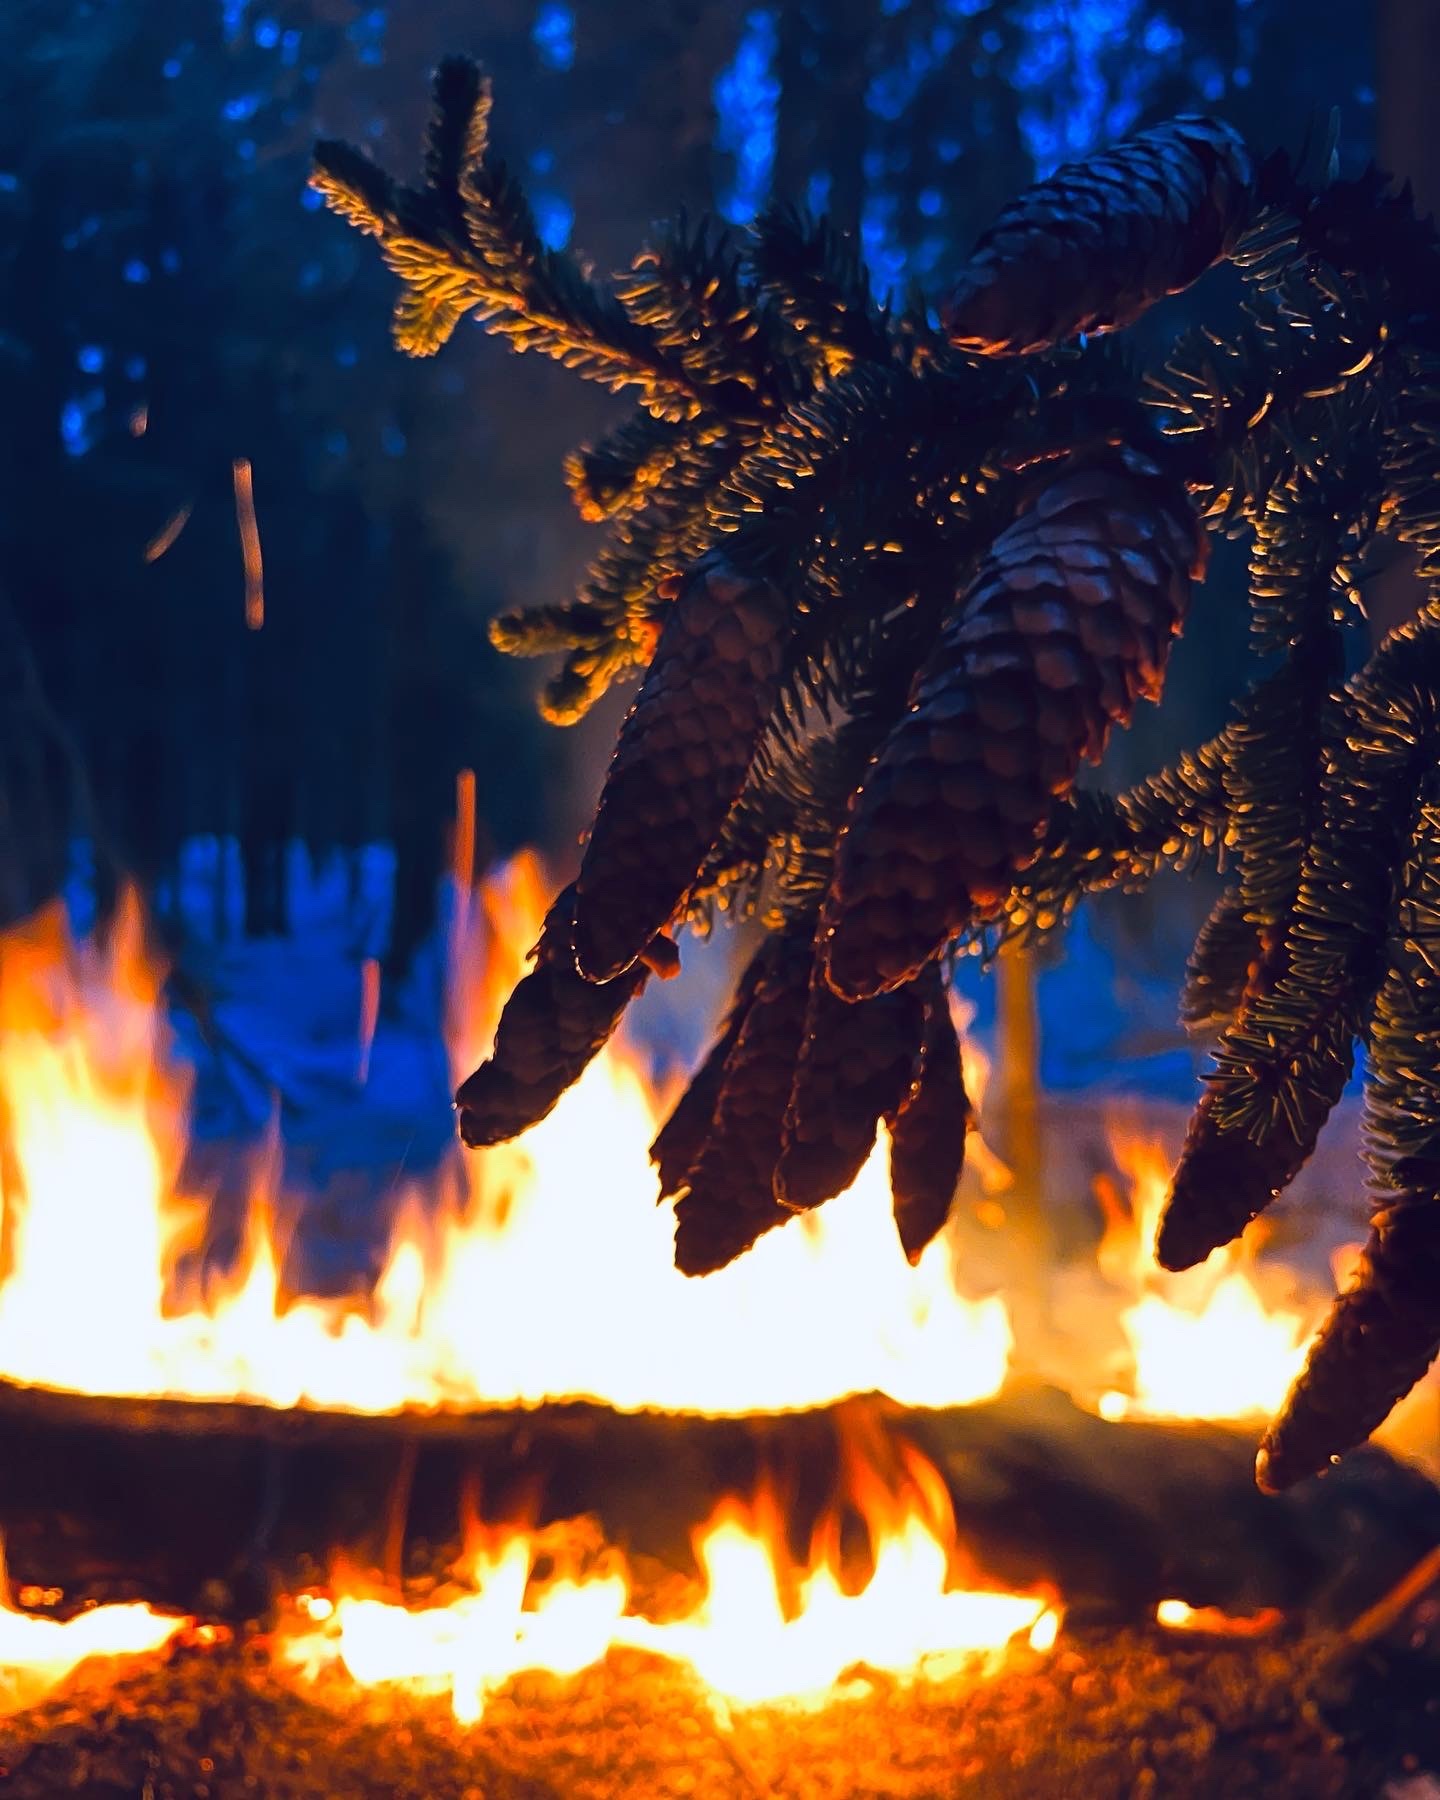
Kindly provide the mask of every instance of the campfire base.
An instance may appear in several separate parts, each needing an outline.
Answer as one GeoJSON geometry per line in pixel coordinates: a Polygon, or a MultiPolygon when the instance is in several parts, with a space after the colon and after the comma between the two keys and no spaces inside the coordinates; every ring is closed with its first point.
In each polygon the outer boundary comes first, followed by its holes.
{"type": "Polygon", "coordinates": [[[99,1800],[254,1800],[321,1800],[611,1800],[690,1795],[702,1800],[944,1799],[1035,1800],[1035,1796],[1293,1796],[1319,1800],[1374,1794],[1440,1746],[1430,1710],[1438,1659],[1416,1643],[1412,1619],[1404,1651],[1384,1658],[1317,1636],[1248,1642],[1178,1639],[1155,1629],[1066,1641],[1049,1658],[1014,1650],[1001,1670],[908,1687],[870,1678],[818,1711],[763,1707],[725,1716],[682,1669],[626,1653],[569,1682],[524,1677],[495,1694],[477,1726],[457,1726],[443,1701],[378,1690],[364,1696],[335,1679],[300,1694],[274,1674],[253,1643],[183,1649],[112,1684],[109,1670],[80,1671],[63,1694],[0,1725],[0,1784],[9,1800],[51,1800],[63,1793],[99,1800]]]}
{"type": "Polygon", "coordinates": [[[82,1665],[49,1699],[0,1720],[0,1792],[9,1800],[254,1800],[636,1800],[693,1794],[699,1800],[910,1800],[1229,1796],[1375,1797],[1410,1769],[1440,1769],[1440,1606],[1418,1587],[1375,1628],[1376,1604],[1440,1544],[1440,1493],[1422,1476],[1373,1448],[1277,1502],[1253,1488],[1253,1433],[1206,1425],[1105,1423],[1054,1390],[1017,1387],[983,1406],[913,1413],[875,1397],[812,1413],[759,1420],[676,1419],[580,1405],[430,1423],[292,1417],[280,1442],[243,1411],[220,1419],[198,1407],[137,1421],[127,1407],[12,1391],[0,1397],[9,1454],[0,1470],[0,1520],[15,1582],[63,1585],[60,1617],[88,1601],[137,1597],[202,1615],[207,1637],[141,1662],[82,1665]],[[516,1479],[540,1495],[540,1519],[590,1516],[635,1571],[693,1580],[688,1532],[724,1494],[750,1491],[762,1469],[778,1478],[801,1538],[835,1486],[839,1442],[866,1420],[917,1446],[945,1478],[962,1541],[999,1585],[1045,1583],[1064,1600],[1066,1626],[1050,1655],[1015,1646],[995,1665],[909,1685],[864,1672],[818,1710],[766,1706],[727,1713],[686,1669],[625,1650],[574,1680],[522,1676],[493,1694],[478,1725],[459,1726],[445,1696],[358,1686],[338,1672],[309,1685],[281,1667],[271,1629],[283,1594],[324,1578],[326,1551],[340,1546],[399,1581],[441,1568],[456,1548],[457,1494],[472,1477],[489,1503],[516,1479]],[[1155,1623],[1156,1602],[1167,1595],[1236,1616],[1274,1608],[1284,1618],[1264,1637],[1180,1635],[1155,1623]]]}

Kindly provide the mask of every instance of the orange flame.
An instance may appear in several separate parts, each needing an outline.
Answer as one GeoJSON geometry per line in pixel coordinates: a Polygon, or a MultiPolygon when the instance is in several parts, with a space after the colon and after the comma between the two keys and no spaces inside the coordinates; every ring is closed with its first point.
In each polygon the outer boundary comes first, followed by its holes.
{"type": "Polygon", "coordinates": [[[863,1586],[850,1593],[841,1579],[837,1513],[822,1520],[808,1565],[794,1568],[774,1491],[762,1486],[751,1501],[724,1500],[695,1537],[696,1560],[704,1575],[704,1594],[685,1617],[656,1623],[632,1610],[629,1572],[616,1563],[584,1573],[547,1553],[556,1571],[535,1584],[535,1566],[557,1532],[486,1528],[468,1553],[464,1573],[471,1590],[443,1605],[412,1610],[365,1592],[353,1577],[340,1576],[337,1595],[302,1595],[302,1617],[282,1644],[285,1660],[309,1677],[338,1663],[362,1686],[391,1682],[448,1695],[458,1720],[478,1720],[489,1695],[515,1674],[535,1670],[574,1675],[622,1645],[688,1664],[715,1695],[733,1704],[825,1699],[849,1672],[867,1668],[910,1679],[945,1676],[978,1658],[983,1668],[1024,1633],[1041,1653],[1053,1646],[1061,1617],[1048,1598],[948,1586],[956,1560],[953,1516],[940,1474],[908,1445],[898,1452],[904,1479],[891,1488],[864,1459],[849,1463],[846,1497],[865,1522],[874,1566],[863,1586]]]}
{"type": "MultiPolygon", "coordinates": [[[[0,1545],[0,1713],[9,1713],[34,1704],[89,1658],[139,1655],[160,1650],[189,1622],[184,1617],[156,1612],[143,1603],[96,1606],[64,1620],[34,1615],[14,1606],[5,1573],[3,1549],[0,1545]]],[[[43,1599],[53,1606],[62,1597],[56,1590],[44,1590],[43,1599]]]]}
{"type": "MultiPolygon", "coordinates": [[[[243,1252],[232,1275],[205,1287],[181,1274],[203,1226],[204,1199],[177,1190],[185,1145],[187,1084],[172,1068],[154,964],[145,954],[139,906],[128,898],[108,942],[72,942],[57,910],[0,939],[0,1090],[9,1153],[0,1162],[0,1376],[18,1382],[95,1393],[305,1404],[374,1413],[593,1398],[618,1406],[732,1414],[802,1408],[876,1388],[912,1405],[964,1404],[996,1392],[1004,1377],[1011,1336],[1001,1299],[969,1303],[956,1293],[943,1241],[912,1271],[895,1243],[882,1153],[824,1214],[774,1234],[727,1272],[695,1284],[672,1269],[670,1212],[655,1207],[647,1149],[658,1123],[652,1087],[622,1045],[608,1047],[550,1118],[522,1138],[404,1195],[382,1276],[368,1301],[282,1297],[274,1171],[261,1171],[243,1252]]],[[[548,886],[535,859],[522,856],[482,888],[460,960],[474,975],[472,1005],[454,1008],[457,1061],[464,1068],[481,1052],[538,931],[548,886]]]]}
{"type": "Polygon", "coordinates": [[[1098,1411],[1111,1420],[1134,1416],[1228,1419],[1275,1411],[1300,1368],[1321,1308],[1298,1305],[1291,1296],[1275,1305],[1257,1280],[1253,1257],[1264,1240],[1265,1222],[1256,1220],[1237,1244],[1216,1250],[1200,1267],[1177,1274],[1164,1271],[1154,1261],[1153,1246],[1170,1179],[1171,1162],[1163,1147],[1112,1120],[1109,1129],[1110,1150],[1125,1188],[1102,1175],[1094,1186],[1105,1216],[1105,1233],[1096,1255],[1103,1277],[1129,1297],[1119,1316],[1131,1356],[1128,1388],[1110,1387],[1099,1396],[1098,1411]]]}

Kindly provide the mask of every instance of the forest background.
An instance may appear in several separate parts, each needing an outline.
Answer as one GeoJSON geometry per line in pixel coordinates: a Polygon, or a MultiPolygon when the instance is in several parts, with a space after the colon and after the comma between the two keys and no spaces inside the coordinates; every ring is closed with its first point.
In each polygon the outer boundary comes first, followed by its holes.
{"type": "MultiPolygon", "coordinates": [[[[485,638],[490,614],[569,591],[592,548],[562,483],[564,452],[600,432],[619,407],[538,358],[515,358],[471,328],[431,363],[406,360],[389,343],[392,280],[365,244],[321,212],[304,182],[315,135],[346,136],[400,170],[417,160],[431,66],[448,50],[477,54],[496,78],[495,138],[528,185],[545,235],[607,270],[626,266],[656,219],[712,211],[741,228],[773,194],[804,202],[858,237],[881,294],[915,286],[937,301],[984,223],[1019,186],[1063,160],[1180,109],[1215,111],[1256,144],[1323,153],[1337,118],[1339,166],[1350,173],[1374,155],[1416,179],[1423,202],[1439,189],[1425,106],[1440,25],[1426,0],[778,0],[574,0],[10,0],[0,20],[0,804],[0,907],[17,917],[62,882],[81,845],[102,900],[133,873],[182,952],[181,858],[198,839],[232,846],[241,905],[232,929],[254,940],[291,930],[294,846],[355,859],[387,846],[383,929],[369,947],[401,972],[433,926],[437,873],[447,866],[459,771],[476,771],[480,862],[531,842],[565,862],[592,803],[624,694],[568,734],[540,725],[531,700],[538,671],[499,658],[485,638]]],[[[1164,723],[1149,718],[1114,751],[1127,775],[1214,728],[1237,682],[1245,630],[1240,553],[1220,565],[1178,657],[1164,723]]],[[[1110,953],[1164,962],[1193,929],[1196,909],[1167,887],[1133,907],[1096,914],[1110,953]]]]}

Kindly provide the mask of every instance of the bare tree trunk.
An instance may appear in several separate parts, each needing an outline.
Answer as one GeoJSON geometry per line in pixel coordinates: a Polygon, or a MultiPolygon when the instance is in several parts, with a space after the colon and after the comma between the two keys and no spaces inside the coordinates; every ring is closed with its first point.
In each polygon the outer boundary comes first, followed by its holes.
{"type": "Polygon", "coordinates": [[[1013,1183],[1005,1197],[1012,1322],[1024,1361],[1028,1346],[1042,1342],[1048,1314],[1047,1296],[1052,1247],[1046,1208],[1044,1153],[1040,1101],[1040,1038],[1033,950],[1009,944],[1000,952],[996,967],[996,1064],[984,1120],[987,1136],[1012,1173],[1013,1183]]]}

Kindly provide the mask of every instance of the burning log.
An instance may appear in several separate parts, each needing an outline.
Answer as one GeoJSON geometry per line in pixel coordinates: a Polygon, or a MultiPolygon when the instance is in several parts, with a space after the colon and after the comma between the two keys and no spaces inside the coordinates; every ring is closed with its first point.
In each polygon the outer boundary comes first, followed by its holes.
{"type": "Polygon", "coordinates": [[[274,1592],[311,1580],[333,1547],[378,1565],[392,1488],[407,1454],[418,1453],[408,1505],[405,1566],[427,1573],[440,1547],[457,1541],[459,1495],[471,1479],[501,1508],[529,1505],[537,1527],[586,1514],[632,1560],[697,1576],[692,1532],[730,1497],[778,1482],[793,1545],[802,1547],[836,1496],[844,1449],[858,1423],[918,1451],[940,1471],[966,1555],[993,1580],[1017,1593],[1042,1588],[1063,1595],[1068,1617],[1124,1625],[1146,1620],[1167,1597],[1241,1614],[1272,1606],[1322,1627],[1346,1623],[1440,1539],[1440,1492],[1379,1450],[1354,1459],[1331,1481],[1268,1502],[1251,1484],[1246,1433],[1214,1425],[1139,1421],[1113,1424],[1080,1409],[1055,1389],[1022,1387],[976,1407],[908,1411],[878,1397],[805,1413],[735,1419],[614,1411],[585,1403],[454,1416],[368,1418],[340,1413],[105,1400],[0,1386],[7,1457],[0,1471],[0,1521],[14,1581],[61,1585],[71,1600],[136,1598],[234,1620],[266,1609],[274,1592]]]}
{"type": "MultiPolygon", "coordinates": [[[[861,1794],[882,1762],[895,1792],[974,1799],[1076,1790],[1211,1795],[1217,1786],[1304,1796],[1375,1791],[1414,1740],[1427,1696],[1395,1683],[1381,1730],[1368,1668],[1419,1593],[1413,1567],[1440,1542],[1440,1493],[1377,1451],[1351,1458],[1336,1480],[1269,1504],[1253,1491],[1245,1437],[1214,1427],[1104,1423],[1051,1391],[1023,1391],[972,1409],[913,1414],[878,1401],[777,1419],[704,1420],[571,1407],[422,1423],[305,1415],[269,1419],[285,1446],[179,1411],[109,1418],[64,1396],[4,1392],[9,1458],[0,1470],[0,1525],[11,1535],[15,1582],[69,1583],[28,1603],[73,1613],[79,1600],[161,1594],[212,1615],[234,1571],[237,1543],[268,1578],[267,1628],[203,1625],[144,1662],[84,1664],[54,1696],[0,1720],[0,1769],[19,1800],[73,1790],[78,1775],[117,1797],[143,1778],[182,1793],[375,1796],[522,1795],[670,1793],[679,1770],[704,1795],[861,1794]],[[684,1525],[768,1478],[783,1495],[791,1543],[824,1516],[859,1445],[874,1461],[940,1469],[969,1564],[998,1581],[1063,1583],[1067,1618],[1061,1645],[950,1661],[920,1681],[857,1665],[824,1705],[798,1712],[755,1698],[726,1703],[667,1647],[698,1575],[684,1525]],[[643,1583],[645,1613],[594,1668],[517,1674],[489,1685],[474,1712],[385,1675],[381,1613],[395,1625],[396,1676],[406,1666],[403,1622],[446,1600],[433,1572],[450,1561],[464,1492],[481,1486],[501,1514],[543,1480],[528,1542],[616,1546],[643,1583]],[[412,1613],[399,1612],[399,1568],[345,1665],[318,1653],[332,1606],[317,1546],[379,1554],[386,1486],[408,1493],[404,1564],[412,1613]],[[584,1506],[596,1522],[579,1540],[565,1522],[584,1506]],[[1348,1653],[1357,1630],[1370,1642],[1369,1661],[1348,1653]]],[[[753,1682],[764,1634],[732,1645],[730,1667],[753,1682]]],[[[846,1565],[866,1553],[837,1518],[846,1565]]],[[[507,1528],[489,1527],[503,1567],[507,1528]]]]}

